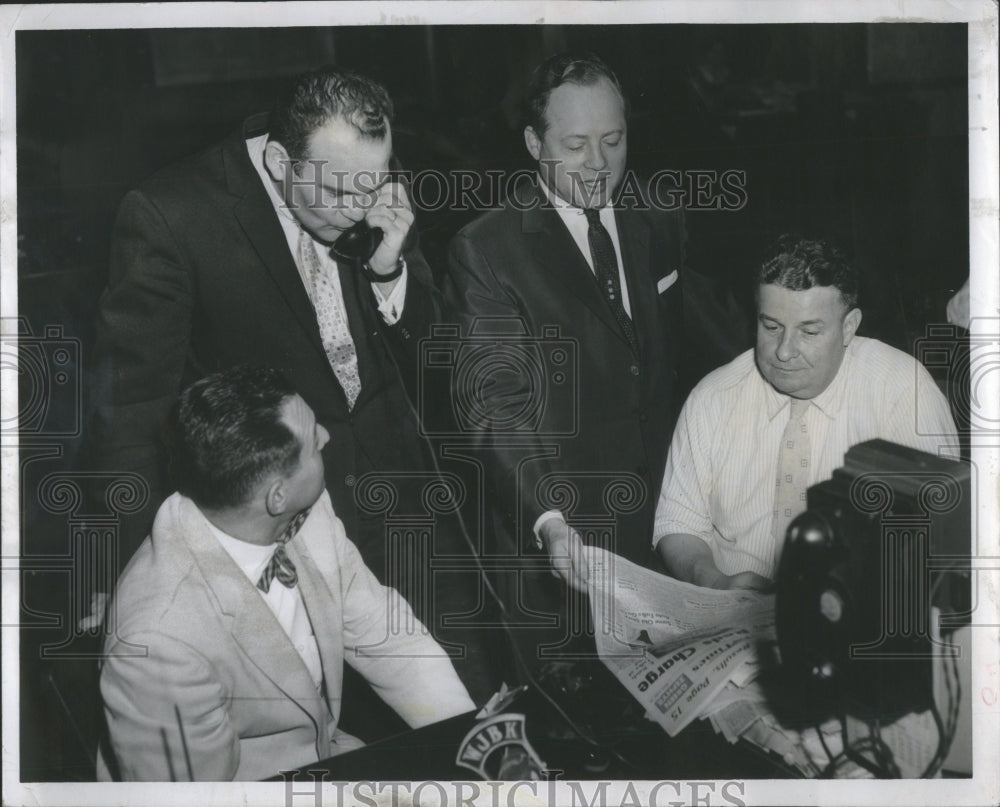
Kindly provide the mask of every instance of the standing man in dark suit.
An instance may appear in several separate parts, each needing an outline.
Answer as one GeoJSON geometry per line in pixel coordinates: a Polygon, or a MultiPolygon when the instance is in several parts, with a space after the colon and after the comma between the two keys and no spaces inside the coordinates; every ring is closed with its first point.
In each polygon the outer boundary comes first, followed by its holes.
{"type": "MultiPolygon", "coordinates": [[[[539,340],[544,366],[538,380],[529,372],[509,372],[501,365],[467,397],[483,409],[476,427],[486,448],[484,466],[496,492],[497,551],[538,569],[538,549],[548,553],[554,571],[572,588],[585,589],[586,568],[581,562],[582,543],[597,543],[637,563],[652,559],[643,538],[652,523],[669,440],[678,407],[678,374],[682,334],[682,282],[685,260],[683,215],[678,211],[657,210],[633,196],[628,203],[615,198],[626,177],[627,103],[616,75],[596,56],[561,54],[538,66],[529,86],[524,136],[527,149],[538,165],[537,176],[519,186],[501,210],[490,211],[459,232],[451,245],[446,301],[468,336],[504,328],[516,334],[522,320],[530,339],[539,340]],[[548,366],[559,351],[546,348],[545,332],[567,357],[560,367],[548,366]],[[540,412],[531,423],[512,420],[518,412],[540,412]]],[[[563,598],[548,573],[520,569],[520,580],[507,579],[507,610],[552,612],[563,598]]]]}
{"type": "MultiPolygon", "coordinates": [[[[416,378],[416,342],[440,313],[440,300],[412,229],[414,217],[404,186],[392,179],[392,104],[383,86],[347,70],[324,68],[297,78],[271,115],[252,118],[228,140],[163,171],[124,198],[114,230],[109,285],[102,298],[97,326],[96,370],[101,381],[91,439],[103,470],[140,472],[148,481],[153,495],[141,520],[123,533],[122,562],[127,559],[146,535],[152,515],[167,493],[164,454],[157,434],[177,391],[203,375],[248,361],[279,368],[297,389],[331,437],[324,450],[326,482],[335,511],[380,582],[397,583],[387,564],[387,512],[354,494],[367,475],[380,474],[392,484],[413,483],[398,492],[398,508],[419,507],[421,483],[435,478],[405,387],[416,378]],[[363,220],[385,234],[370,258],[359,269],[336,260],[329,251],[349,228],[363,220]]],[[[469,597],[453,574],[446,589],[439,584],[434,593],[403,591],[439,641],[466,641],[472,637],[438,633],[441,614],[464,610],[469,597]]],[[[484,699],[493,687],[482,654],[466,649],[466,660],[455,660],[475,698],[484,699]]],[[[433,551],[450,555],[464,550],[458,531],[438,530],[433,551]]],[[[424,568],[421,584],[432,585],[431,571],[424,568]]],[[[476,592],[475,580],[466,576],[467,589],[476,592]]]]}

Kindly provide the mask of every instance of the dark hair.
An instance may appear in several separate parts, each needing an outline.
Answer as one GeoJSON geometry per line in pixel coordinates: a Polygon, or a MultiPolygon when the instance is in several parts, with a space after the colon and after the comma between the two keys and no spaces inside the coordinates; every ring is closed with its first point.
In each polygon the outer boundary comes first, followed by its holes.
{"type": "Polygon", "coordinates": [[[602,78],[607,79],[617,91],[622,99],[626,117],[628,113],[628,103],[618,78],[608,65],[594,53],[562,53],[551,57],[540,64],[533,73],[526,91],[524,114],[524,125],[532,128],[539,138],[543,137],[547,129],[545,114],[551,92],[566,82],[584,86],[590,86],[596,83],[602,78]]]}
{"type": "Polygon", "coordinates": [[[270,138],[282,144],[291,159],[298,161],[308,158],[308,141],[313,132],[335,117],[348,121],[365,139],[382,140],[388,133],[393,113],[392,103],[386,90],[381,84],[354,71],[325,66],[296,78],[277,102],[270,116],[270,138]]]}
{"type": "Polygon", "coordinates": [[[848,311],[858,306],[858,290],[859,282],[856,270],[841,252],[823,240],[809,240],[793,235],[786,234],[779,237],[769,251],[758,272],[758,286],[772,284],[794,291],[806,290],[815,287],[833,287],[838,289],[848,311]]]}
{"type": "Polygon", "coordinates": [[[200,506],[215,508],[235,507],[246,503],[266,476],[273,473],[286,473],[296,466],[301,450],[300,442],[282,420],[282,405],[297,393],[282,374],[274,369],[242,365],[199,379],[182,392],[172,413],[170,434],[171,472],[178,490],[200,506]]]}

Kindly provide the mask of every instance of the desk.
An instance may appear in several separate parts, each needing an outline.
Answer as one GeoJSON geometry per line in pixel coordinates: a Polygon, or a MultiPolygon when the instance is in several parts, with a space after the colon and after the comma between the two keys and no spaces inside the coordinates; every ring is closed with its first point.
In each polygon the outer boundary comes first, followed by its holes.
{"type": "MultiPolygon", "coordinates": [[[[643,718],[640,708],[604,666],[597,661],[562,665],[553,672],[551,665],[539,679],[573,721],[599,741],[599,747],[584,741],[537,688],[529,687],[502,710],[504,714],[524,714],[528,740],[553,776],[566,780],[623,779],[727,779],[798,778],[797,774],[778,759],[746,743],[730,744],[705,721],[697,721],[672,739],[656,724],[643,718]],[[575,689],[551,686],[556,679],[578,685],[582,677],[584,683],[575,689]]],[[[423,728],[383,739],[357,750],[303,767],[296,776],[296,781],[374,781],[467,780],[476,776],[469,769],[455,764],[462,738],[479,722],[471,712],[423,728]]]]}

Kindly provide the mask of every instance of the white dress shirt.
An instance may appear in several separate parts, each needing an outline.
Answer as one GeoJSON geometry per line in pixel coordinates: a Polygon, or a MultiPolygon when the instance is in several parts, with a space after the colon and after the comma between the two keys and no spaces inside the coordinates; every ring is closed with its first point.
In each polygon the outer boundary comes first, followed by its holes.
{"type": "MultiPolygon", "coordinates": [[[[752,349],[705,377],[693,390],[683,408],[672,438],[654,524],[653,547],[667,534],[692,534],[710,545],[718,570],[728,575],[750,571],[773,579],[780,551],[771,533],[779,443],[789,420],[790,398],[778,392],[759,374],[752,349]]],[[[875,339],[855,337],[848,347],[835,378],[824,391],[812,399],[804,417],[810,439],[809,486],[829,479],[844,461],[847,450],[858,443],[879,438],[938,455],[957,456],[956,429],[946,400],[927,371],[912,357],[875,339]]]]}
{"type": "MultiPolygon", "coordinates": [[[[572,205],[550,191],[545,182],[539,177],[540,185],[562,221],[567,228],[591,269],[594,273],[593,260],[589,244],[588,233],[589,226],[583,209],[572,205]]],[[[617,260],[623,307],[631,318],[630,300],[613,206],[609,204],[599,210],[599,220],[610,235],[617,260]]]]}
{"type": "MultiPolygon", "coordinates": [[[[277,192],[264,164],[264,153],[268,138],[267,134],[246,140],[247,149],[251,160],[271,200],[288,243],[289,249],[308,295],[312,298],[312,284],[306,268],[298,264],[298,245],[301,227],[289,210],[285,202],[277,192]]],[[[407,269],[404,262],[403,272],[389,295],[385,297],[376,284],[372,284],[378,309],[386,324],[393,325],[397,323],[402,314],[405,299],[407,280],[407,269]]],[[[315,250],[322,267],[340,295],[342,304],[343,297],[336,262],[329,254],[329,246],[314,240],[315,250]]]]}
{"type": "Polygon", "coordinates": [[[206,520],[212,533],[265,601],[307,667],[317,689],[321,688],[323,679],[321,662],[317,643],[298,586],[287,588],[275,577],[266,593],[256,587],[261,575],[277,548],[278,544],[260,546],[232,537],[206,520]]]}

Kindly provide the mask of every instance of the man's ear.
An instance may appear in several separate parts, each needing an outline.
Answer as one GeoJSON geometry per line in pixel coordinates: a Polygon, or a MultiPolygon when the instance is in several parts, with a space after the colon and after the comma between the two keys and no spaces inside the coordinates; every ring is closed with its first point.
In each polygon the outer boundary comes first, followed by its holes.
{"type": "Polygon", "coordinates": [[[264,155],[264,166],[272,180],[278,183],[284,183],[286,176],[286,172],[293,170],[293,162],[282,144],[276,141],[269,140],[265,146],[264,155]]]}
{"type": "Polygon", "coordinates": [[[269,515],[273,517],[282,515],[287,511],[288,505],[288,499],[286,487],[284,479],[279,477],[274,480],[268,485],[265,495],[265,504],[269,515]]]}
{"type": "Polygon", "coordinates": [[[846,313],[843,323],[843,343],[844,347],[848,346],[856,334],[862,318],[862,313],[859,308],[855,308],[846,313]]]}
{"type": "Polygon", "coordinates": [[[524,136],[526,147],[532,158],[536,161],[540,160],[541,140],[531,125],[524,128],[524,136]]]}

